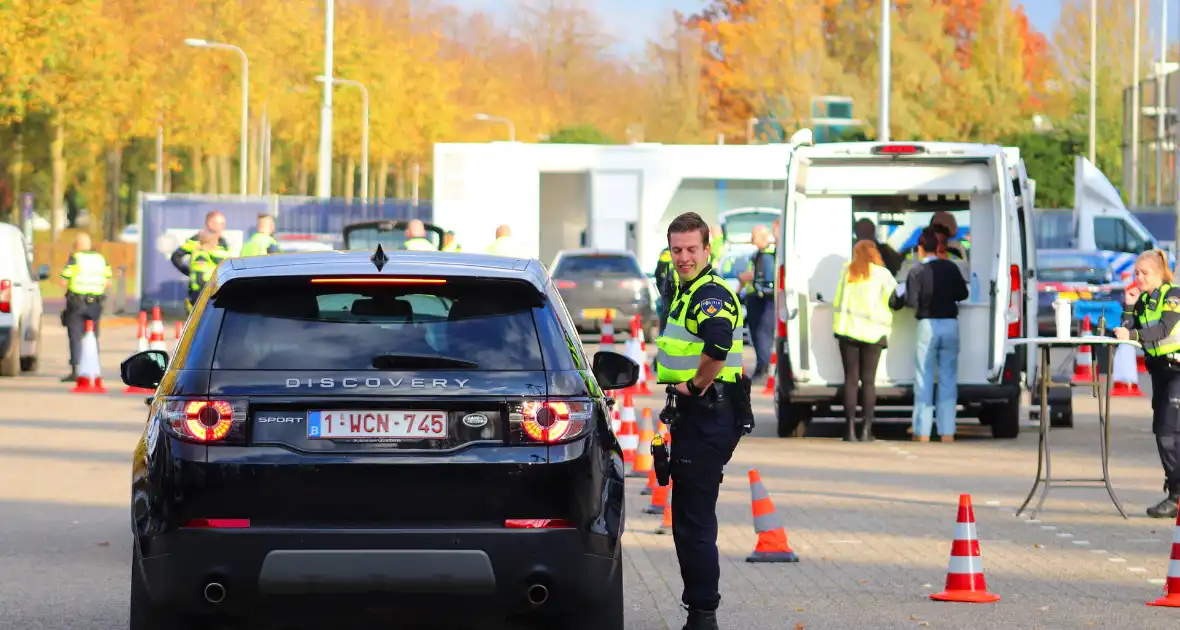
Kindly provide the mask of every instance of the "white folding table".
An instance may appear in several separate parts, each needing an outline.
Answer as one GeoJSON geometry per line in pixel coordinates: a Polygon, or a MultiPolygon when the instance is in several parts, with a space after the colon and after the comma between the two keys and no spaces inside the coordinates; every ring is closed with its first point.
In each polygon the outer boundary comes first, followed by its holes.
{"type": "Polygon", "coordinates": [[[1109,470],[1110,434],[1109,420],[1114,351],[1117,345],[1127,345],[1141,347],[1137,342],[1120,340],[1103,336],[1061,338],[1055,337],[1021,338],[1008,340],[1008,346],[1038,346],[1040,350],[1039,376],[1040,384],[1040,426],[1037,479],[1028,496],[1015,514],[1020,515],[1041,487],[1040,497],[1031,514],[1033,518],[1040,512],[1051,485],[1091,484],[1103,483],[1112,501],[1123,518],[1128,518],[1111,486],[1109,470]],[[1048,394],[1050,387],[1072,387],[1089,386],[1098,401],[1098,411],[1102,477],[1095,479],[1054,479],[1051,474],[1050,441],[1050,421],[1048,409],[1048,394]],[[1098,368],[1101,362],[1096,360],[1091,382],[1087,384],[1073,383],[1051,383],[1050,373],[1050,355],[1053,348],[1068,348],[1076,350],[1082,346],[1091,346],[1105,354],[1105,373],[1100,376],[1098,368]]]}

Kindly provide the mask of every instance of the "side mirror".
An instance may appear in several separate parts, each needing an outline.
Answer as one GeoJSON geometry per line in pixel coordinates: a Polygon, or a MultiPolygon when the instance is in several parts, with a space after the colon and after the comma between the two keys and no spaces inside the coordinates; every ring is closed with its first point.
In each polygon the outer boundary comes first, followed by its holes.
{"type": "Polygon", "coordinates": [[[600,351],[593,356],[592,363],[592,371],[600,386],[605,390],[619,390],[631,387],[638,381],[640,366],[631,358],[625,355],[610,351],[600,351]]]}
{"type": "Polygon", "coordinates": [[[132,355],[123,361],[120,366],[120,372],[123,382],[128,386],[155,390],[165,374],[169,359],[168,353],[160,350],[146,350],[132,355]]]}

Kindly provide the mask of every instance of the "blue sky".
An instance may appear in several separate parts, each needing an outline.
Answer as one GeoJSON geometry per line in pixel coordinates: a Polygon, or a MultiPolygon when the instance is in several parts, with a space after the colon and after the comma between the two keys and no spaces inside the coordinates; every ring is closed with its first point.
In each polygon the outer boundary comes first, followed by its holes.
{"type": "MultiPolygon", "coordinates": [[[[668,17],[672,10],[679,10],[685,13],[691,13],[708,4],[708,0],[594,0],[588,4],[596,7],[603,16],[620,27],[614,32],[624,47],[634,49],[640,47],[646,39],[659,33],[668,23],[668,17]]],[[[1013,5],[1023,5],[1034,27],[1047,35],[1051,33],[1059,16],[1062,0],[1012,0],[1013,5]]],[[[449,3],[465,7],[477,7],[498,13],[515,4],[509,0],[445,0],[449,3]]],[[[1159,22],[1159,8],[1161,0],[1150,0],[1144,3],[1144,21],[1148,29],[1155,30],[1159,22]]],[[[1177,39],[1177,31],[1180,24],[1180,0],[1169,0],[1169,39],[1177,39]]]]}

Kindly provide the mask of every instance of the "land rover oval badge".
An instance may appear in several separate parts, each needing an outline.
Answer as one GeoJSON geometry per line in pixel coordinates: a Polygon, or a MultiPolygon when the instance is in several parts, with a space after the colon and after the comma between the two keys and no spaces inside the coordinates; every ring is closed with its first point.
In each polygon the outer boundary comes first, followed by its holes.
{"type": "Polygon", "coordinates": [[[479,428],[485,426],[489,420],[484,414],[469,414],[463,417],[462,422],[467,426],[473,428],[479,428]]]}

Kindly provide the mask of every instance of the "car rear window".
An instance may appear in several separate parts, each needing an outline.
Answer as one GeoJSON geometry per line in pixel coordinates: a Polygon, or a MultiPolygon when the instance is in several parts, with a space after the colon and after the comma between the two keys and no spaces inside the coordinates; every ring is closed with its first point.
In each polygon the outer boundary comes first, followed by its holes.
{"type": "Polygon", "coordinates": [[[553,277],[560,277],[574,275],[613,275],[642,276],[643,272],[634,258],[626,256],[612,255],[578,255],[574,256],[563,256],[553,271],[553,277]]]}
{"type": "Polygon", "coordinates": [[[224,287],[214,303],[225,311],[213,361],[214,369],[245,370],[432,370],[544,370],[541,350],[532,309],[543,305],[540,295],[530,284],[518,281],[447,279],[441,284],[336,283],[251,278],[231,282],[224,287]]]}
{"type": "MultiPolygon", "coordinates": [[[[404,225],[391,223],[386,223],[379,225],[349,228],[344,231],[344,239],[348,250],[375,250],[379,243],[385,250],[396,251],[405,250],[405,244],[409,239],[406,234],[404,225]]],[[[424,237],[437,247],[439,246],[439,237],[437,233],[428,229],[424,237]]]]}

